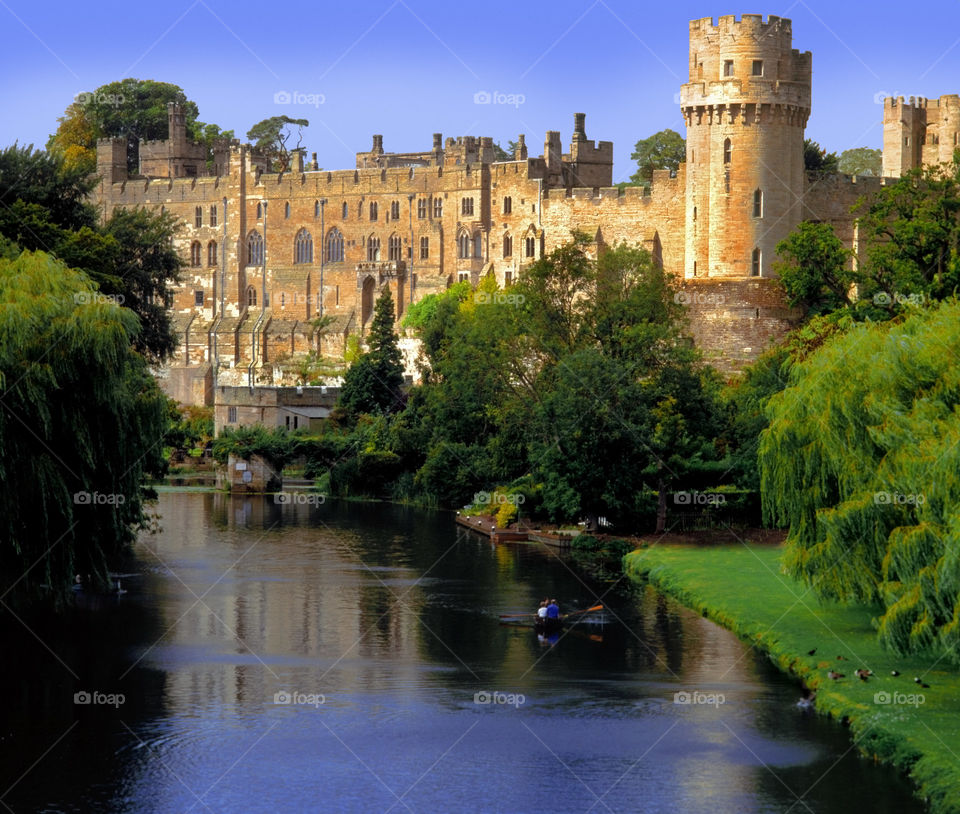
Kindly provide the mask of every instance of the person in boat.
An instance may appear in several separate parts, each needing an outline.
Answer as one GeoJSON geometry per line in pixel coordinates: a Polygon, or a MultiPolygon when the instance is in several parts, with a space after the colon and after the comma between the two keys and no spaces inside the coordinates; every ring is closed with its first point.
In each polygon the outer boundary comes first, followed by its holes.
{"type": "Polygon", "coordinates": [[[544,599],[540,604],[536,614],[535,627],[539,633],[544,629],[548,612],[548,600],[544,599]]]}
{"type": "Polygon", "coordinates": [[[557,630],[560,626],[560,611],[556,599],[551,599],[546,608],[546,612],[545,627],[551,630],[557,630]]]}

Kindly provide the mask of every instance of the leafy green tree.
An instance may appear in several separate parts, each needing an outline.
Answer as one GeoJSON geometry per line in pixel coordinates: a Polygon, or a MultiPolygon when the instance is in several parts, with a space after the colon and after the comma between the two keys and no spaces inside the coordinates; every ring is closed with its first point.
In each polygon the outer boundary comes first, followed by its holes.
{"type": "Polygon", "coordinates": [[[391,412],[397,409],[402,401],[403,367],[402,356],[398,343],[398,337],[394,329],[394,305],[389,287],[385,287],[375,305],[374,314],[368,339],[369,351],[361,356],[347,371],[339,401],[339,407],[351,415],[383,411],[391,412]]]}
{"type": "Polygon", "coordinates": [[[866,243],[866,277],[861,288],[861,298],[871,304],[883,306],[887,313],[901,311],[900,305],[912,295],[918,300],[941,300],[954,294],[960,285],[960,153],[954,155],[954,163],[915,170],[897,181],[884,186],[873,199],[862,204],[859,211],[861,237],[866,243]]]}
{"type": "Polygon", "coordinates": [[[648,185],[652,182],[654,170],[658,169],[677,170],[686,157],[685,140],[680,134],[671,129],[665,129],[645,139],[639,140],[636,144],[630,159],[637,161],[637,171],[630,177],[631,183],[638,185],[648,185]]]}
{"type": "Polygon", "coordinates": [[[307,119],[295,119],[284,115],[267,118],[257,123],[247,132],[247,138],[251,140],[256,148],[271,158],[274,170],[278,172],[286,172],[290,166],[292,150],[300,148],[302,141],[302,129],[310,124],[307,119]],[[297,139],[293,146],[288,146],[295,126],[297,139]]]}
{"type": "Polygon", "coordinates": [[[839,157],[835,152],[828,152],[816,142],[810,139],[805,139],[803,155],[805,169],[809,172],[824,175],[838,173],[839,157]]]}
{"type": "Polygon", "coordinates": [[[864,147],[845,150],[839,156],[838,171],[845,174],[861,176],[880,177],[882,173],[882,150],[864,147]]]}
{"type": "Polygon", "coordinates": [[[55,133],[50,136],[47,142],[47,149],[52,152],[59,152],[63,159],[64,165],[69,168],[79,168],[85,176],[94,172],[96,168],[96,147],[97,131],[94,123],[87,114],[87,109],[83,104],[75,102],[67,107],[63,116],[57,119],[58,127],[55,133]]]}
{"type": "Polygon", "coordinates": [[[41,585],[51,586],[55,597],[64,595],[77,572],[102,581],[144,523],[145,476],[163,474],[162,441],[167,425],[165,401],[143,359],[131,346],[139,325],[133,312],[95,299],[96,288],[84,274],[68,268],[44,252],[23,252],[14,260],[0,260],[0,368],[4,407],[0,412],[0,520],[0,553],[3,588],[27,597],[36,593],[41,585]]]}
{"type": "Polygon", "coordinates": [[[831,312],[851,304],[851,288],[859,280],[858,275],[850,268],[851,254],[836,236],[831,223],[805,221],[800,223],[788,237],[778,243],[776,250],[781,260],[773,264],[781,285],[785,291],[790,305],[804,307],[814,314],[831,312]]]}
{"type": "Polygon", "coordinates": [[[960,305],[953,299],[939,307],[918,311],[900,323],[860,324],[821,347],[791,370],[790,386],[768,401],[769,428],[761,436],[759,456],[765,516],[771,521],[790,526],[784,563],[789,572],[809,584],[820,597],[874,604],[880,607],[879,638],[887,646],[899,653],[935,650],[956,663],[960,652],[960,525],[957,508],[960,503],[960,421],[956,409],[957,380],[954,359],[960,348],[960,305]]]}

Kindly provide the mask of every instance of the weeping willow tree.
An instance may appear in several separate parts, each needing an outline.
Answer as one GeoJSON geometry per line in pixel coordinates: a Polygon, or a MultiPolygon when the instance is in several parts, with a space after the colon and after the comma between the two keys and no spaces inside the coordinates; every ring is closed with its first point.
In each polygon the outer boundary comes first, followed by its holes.
{"type": "Polygon", "coordinates": [[[919,312],[899,324],[861,324],[832,340],[792,370],[790,386],[769,400],[769,426],[760,439],[759,461],[766,519],[790,526],[785,561],[788,572],[810,584],[821,597],[879,605],[879,639],[896,652],[942,651],[956,663],[960,656],[960,472],[960,304],[954,299],[938,308],[919,312]]]}
{"type": "Polygon", "coordinates": [[[142,486],[145,473],[162,471],[161,441],[167,424],[164,401],[143,359],[130,345],[140,327],[136,315],[104,298],[85,274],[70,269],[47,254],[26,252],[13,259],[0,260],[0,543],[0,593],[29,596],[46,586],[58,595],[67,590],[76,572],[101,580],[144,520],[142,486]]]}

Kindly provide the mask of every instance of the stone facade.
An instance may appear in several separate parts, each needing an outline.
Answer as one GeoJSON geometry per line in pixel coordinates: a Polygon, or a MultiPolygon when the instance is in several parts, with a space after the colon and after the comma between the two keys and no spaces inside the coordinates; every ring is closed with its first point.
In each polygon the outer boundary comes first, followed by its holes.
{"type": "Polygon", "coordinates": [[[951,161],[955,150],[960,149],[960,94],[943,95],[937,100],[910,97],[906,102],[903,97],[884,99],[883,136],[883,176],[888,177],[900,177],[913,169],[951,161]]]}
{"type": "MultiPolygon", "coordinates": [[[[650,189],[612,187],[613,143],[587,139],[585,115],[576,112],[568,152],[563,152],[560,132],[547,131],[542,156],[529,157],[525,136],[520,134],[513,160],[497,161],[491,137],[433,138],[429,151],[385,153],[382,135],[374,135],[371,150],[357,153],[354,169],[326,171],[296,150],[286,173],[267,172],[266,159],[238,141],[217,143],[209,167],[200,147],[187,142],[183,117],[174,105],[169,110],[170,139],[142,145],[140,176],[128,178],[124,140],[102,140],[98,145],[98,204],[105,218],[117,207],[147,206],[173,213],[184,224],[176,243],[188,263],[173,302],[180,346],[174,367],[212,366],[214,385],[296,384],[292,360],[310,351],[340,357],[350,334],[366,334],[378,292],[389,286],[401,318],[410,303],[463,279],[475,284],[490,273],[507,286],[533,262],[568,239],[573,228],[591,235],[595,252],[622,242],[645,246],[659,264],[682,279],[689,296],[691,332],[720,368],[731,372],[754,358],[800,318],[786,307],[774,279],[775,246],[803,219],[830,221],[848,247],[858,248],[852,204],[877,189],[883,180],[838,176],[810,179],[803,170],[803,135],[811,104],[811,54],[793,49],[790,20],[750,14],[690,21],[689,79],[679,94],[687,131],[686,161],[676,173],[656,172],[650,189]],[[312,323],[321,315],[334,318],[331,327],[319,338],[312,323]]],[[[957,140],[956,96],[928,105],[889,104],[885,109],[885,132],[909,126],[914,145],[921,127],[938,128],[939,156],[948,137],[957,140]]],[[[212,393],[195,375],[170,376],[178,394],[212,393]]],[[[891,151],[883,166],[896,176],[909,167],[904,153],[891,151]]],[[[932,160],[932,139],[912,155],[911,162],[932,160]]]]}

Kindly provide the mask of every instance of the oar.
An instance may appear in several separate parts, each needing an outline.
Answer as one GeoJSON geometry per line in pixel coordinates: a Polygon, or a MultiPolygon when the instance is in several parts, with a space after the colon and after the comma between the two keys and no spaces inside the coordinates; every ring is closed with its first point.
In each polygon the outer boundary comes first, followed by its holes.
{"type": "Polygon", "coordinates": [[[603,604],[599,604],[592,607],[585,609],[565,614],[565,617],[568,617],[589,612],[603,610],[604,608],[603,604]]]}

